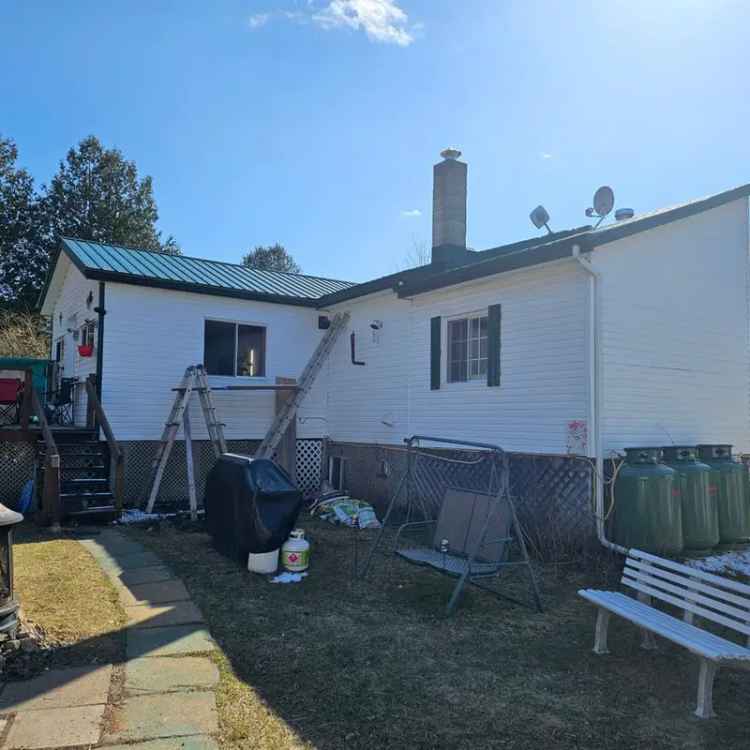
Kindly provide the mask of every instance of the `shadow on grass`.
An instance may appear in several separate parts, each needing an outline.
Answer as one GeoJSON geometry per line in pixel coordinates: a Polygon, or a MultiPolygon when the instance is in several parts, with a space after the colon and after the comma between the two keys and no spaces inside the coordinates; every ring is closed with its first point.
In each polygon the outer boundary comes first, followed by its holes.
{"type": "MultiPolygon", "coordinates": [[[[344,748],[495,748],[499,747],[612,748],[746,748],[746,696],[749,684],[746,674],[722,670],[714,692],[719,719],[703,723],[693,717],[697,664],[684,650],[665,645],[656,655],[640,651],[638,631],[622,622],[613,622],[610,640],[613,655],[603,658],[591,654],[594,612],[575,595],[579,587],[602,584],[572,570],[563,577],[547,571],[541,581],[546,612],[541,614],[499,601],[476,588],[467,590],[460,608],[451,620],[441,615],[455,581],[390,558],[381,558],[368,582],[354,582],[352,532],[304,519],[313,547],[310,575],[299,585],[272,585],[215,552],[206,533],[183,532],[166,525],[153,531],[133,530],[129,532],[160,555],[185,582],[223,652],[217,656],[223,675],[218,695],[224,747],[283,748],[308,744],[324,750],[344,748]]],[[[506,579],[508,590],[518,595],[528,594],[525,577],[516,573],[506,579]]]]}

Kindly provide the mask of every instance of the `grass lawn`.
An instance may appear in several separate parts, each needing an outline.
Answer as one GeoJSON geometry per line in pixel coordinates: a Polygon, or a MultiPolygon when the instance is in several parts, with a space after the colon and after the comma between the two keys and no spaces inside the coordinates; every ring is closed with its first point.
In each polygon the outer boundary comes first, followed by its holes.
{"type": "Polygon", "coordinates": [[[635,628],[613,618],[610,630],[611,656],[598,657],[592,654],[594,611],[574,594],[581,586],[602,585],[602,581],[569,571],[562,577],[550,568],[541,581],[547,612],[540,614],[502,602],[478,590],[470,590],[454,619],[445,619],[442,614],[452,581],[392,559],[382,561],[369,582],[352,585],[352,532],[301,518],[313,543],[311,575],[297,585],[273,585],[215,553],[206,534],[167,526],[149,531],[132,529],[131,533],[162,556],[183,579],[206,616],[223,653],[216,655],[223,675],[218,696],[223,747],[265,750],[302,747],[337,748],[649,748],[748,748],[750,674],[725,669],[718,674],[715,690],[716,720],[700,721],[694,717],[697,662],[686,652],[663,642],[658,653],[642,652],[635,628]]]}
{"type": "Polygon", "coordinates": [[[73,538],[51,534],[28,523],[14,531],[14,562],[16,594],[25,616],[43,629],[50,640],[58,644],[49,666],[117,662],[122,660],[124,653],[124,614],[116,591],[89,553],[73,538]]]}

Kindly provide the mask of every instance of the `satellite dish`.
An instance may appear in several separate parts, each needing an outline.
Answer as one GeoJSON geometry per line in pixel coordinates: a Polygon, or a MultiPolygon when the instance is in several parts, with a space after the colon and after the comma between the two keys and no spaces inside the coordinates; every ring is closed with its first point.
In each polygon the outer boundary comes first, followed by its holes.
{"type": "Polygon", "coordinates": [[[611,212],[614,206],[615,199],[613,190],[608,186],[602,186],[595,192],[593,200],[593,207],[595,212],[598,216],[603,218],[611,212]]]}
{"type": "Polygon", "coordinates": [[[550,217],[546,209],[542,205],[538,205],[529,215],[531,221],[537,229],[544,227],[547,229],[548,233],[553,234],[548,225],[550,217]]]}

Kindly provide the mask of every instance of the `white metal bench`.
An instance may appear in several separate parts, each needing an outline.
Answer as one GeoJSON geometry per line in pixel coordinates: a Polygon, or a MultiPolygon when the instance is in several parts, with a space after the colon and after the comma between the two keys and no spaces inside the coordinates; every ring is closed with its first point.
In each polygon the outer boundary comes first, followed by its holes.
{"type": "Polygon", "coordinates": [[[637,592],[637,600],[622,593],[594,590],[579,590],[579,595],[598,607],[595,634],[594,653],[607,654],[607,633],[610,614],[616,614],[640,627],[644,632],[643,648],[654,648],[653,634],[658,635],[684,647],[699,657],[700,663],[696,715],[701,718],[713,717],[712,695],[714,676],[721,665],[750,669],[750,586],[631,548],[628,555],[621,583],[637,592]],[[697,617],[722,626],[736,637],[742,637],[745,646],[698,627],[697,617]],[[682,620],[652,606],[653,600],[659,600],[682,610],[682,620]]]}

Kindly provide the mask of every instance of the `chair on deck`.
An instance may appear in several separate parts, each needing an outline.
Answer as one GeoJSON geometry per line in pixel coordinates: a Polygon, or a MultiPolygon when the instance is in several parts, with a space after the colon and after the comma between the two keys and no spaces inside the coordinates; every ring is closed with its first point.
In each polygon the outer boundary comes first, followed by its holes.
{"type": "Polygon", "coordinates": [[[17,378],[0,378],[0,423],[13,424],[18,422],[20,411],[19,407],[20,401],[20,396],[23,386],[23,382],[17,378]]]}
{"type": "Polygon", "coordinates": [[[47,418],[51,424],[64,425],[72,425],[74,420],[73,408],[74,404],[74,388],[78,378],[61,378],[58,389],[51,394],[52,398],[47,407],[47,418]]]}

